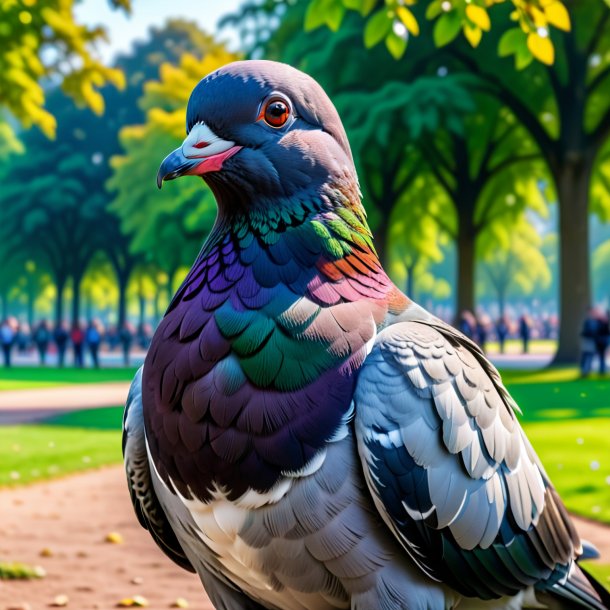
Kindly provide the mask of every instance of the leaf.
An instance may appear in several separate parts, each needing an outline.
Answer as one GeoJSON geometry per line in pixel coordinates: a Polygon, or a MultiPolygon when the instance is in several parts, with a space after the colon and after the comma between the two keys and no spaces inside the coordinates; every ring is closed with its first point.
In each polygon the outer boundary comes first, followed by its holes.
{"type": "Polygon", "coordinates": [[[441,0],[435,0],[427,6],[425,15],[427,20],[433,20],[440,15],[442,11],[441,0]]]}
{"type": "Polygon", "coordinates": [[[554,61],[554,47],[549,37],[542,37],[532,31],[527,38],[527,47],[535,58],[547,65],[552,65],[554,61]]]}
{"type": "Polygon", "coordinates": [[[390,31],[392,26],[392,22],[387,10],[385,9],[381,9],[368,19],[364,32],[364,43],[367,48],[371,48],[380,42],[390,31]]]}
{"type": "Polygon", "coordinates": [[[408,38],[396,35],[392,30],[387,36],[385,40],[386,46],[391,55],[397,60],[403,56],[407,46],[407,39],[408,38]]]}
{"type": "Polygon", "coordinates": [[[398,6],[396,9],[396,15],[404,25],[410,33],[416,36],[419,35],[420,30],[419,25],[415,17],[411,11],[404,6],[398,6]]]}
{"type": "Polygon", "coordinates": [[[490,30],[491,24],[489,16],[486,10],[479,6],[472,4],[468,4],[466,7],[466,15],[470,21],[471,21],[481,29],[481,30],[488,31],[490,30]]]}
{"type": "Polygon", "coordinates": [[[69,598],[66,594],[61,594],[56,596],[55,597],[50,605],[52,607],[65,607],[67,606],[69,602],[69,598]]]}
{"type": "Polygon", "coordinates": [[[336,32],[339,28],[342,22],[345,12],[345,7],[340,0],[334,0],[331,2],[326,4],[326,17],[325,22],[331,30],[331,31],[336,32]]]}
{"type": "Polygon", "coordinates": [[[173,602],[172,607],[177,608],[186,608],[190,607],[188,602],[185,598],[179,597],[173,602]]]}
{"type": "Polygon", "coordinates": [[[473,48],[477,47],[482,37],[482,30],[478,27],[473,27],[469,25],[464,25],[464,34],[470,44],[473,48]]]}
{"type": "Polygon", "coordinates": [[[132,598],[124,598],[120,600],[117,604],[118,607],[145,607],[149,606],[149,602],[144,596],[137,595],[132,598]]]}
{"type": "Polygon", "coordinates": [[[125,541],[124,540],[121,534],[117,532],[111,532],[106,535],[104,540],[109,543],[116,544],[121,544],[125,541]]]}
{"type": "Polygon", "coordinates": [[[526,33],[519,27],[508,30],[504,33],[499,41],[498,52],[501,57],[505,57],[517,53],[520,47],[526,47],[526,33]]]}
{"type": "Polygon", "coordinates": [[[360,6],[361,4],[360,12],[363,17],[365,17],[370,14],[377,4],[377,0],[360,0],[360,6]]]}
{"type": "Polygon", "coordinates": [[[561,1],[557,0],[544,8],[548,23],[564,31],[570,31],[571,27],[569,13],[561,1]]]}
{"type": "Polygon", "coordinates": [[[461,29],[461,20],[456,11],[451,11],[451,12],[443,14],[435,23],[433,34],[434,42],[437,47],[442,47],[450,43],[457,36],[461,29]]]}
{"type": "Polygon", "coordinates": [[[311,31],[325,24],[326,22],[326,16],[323,5],[325,0],[312,0],[307,9],[304,22],[304,27],[305,31],[311,31]]]}

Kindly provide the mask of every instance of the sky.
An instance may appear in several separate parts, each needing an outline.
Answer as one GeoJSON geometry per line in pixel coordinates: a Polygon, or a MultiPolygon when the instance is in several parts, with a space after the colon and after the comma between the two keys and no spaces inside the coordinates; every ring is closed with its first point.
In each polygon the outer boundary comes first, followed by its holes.
{"type": "MultiPolygon", "coordinates": [[[[117,52],[128,50],[135,39],[145,39],[147,31],[151,25],[161,25],[170,17],[186,18],[195,21],[204,30],[211,33],[215,32],[219,18],[226,14],[235,12],[243,0],[132,0],[132,13],[129,17],[122,10],[111,10],[108,0],[84,0],[76,6],[76,14],[79,21],[89,25],[102,25],[106,27],[110,40],[110,44],[100,43],[98,50],[103,59],[109,62],[117,52]]],[[[228,28],[221,32],[220,39],[228,40],[230,48],[235,49],[238,44],[237,35],[228,28]]]]}

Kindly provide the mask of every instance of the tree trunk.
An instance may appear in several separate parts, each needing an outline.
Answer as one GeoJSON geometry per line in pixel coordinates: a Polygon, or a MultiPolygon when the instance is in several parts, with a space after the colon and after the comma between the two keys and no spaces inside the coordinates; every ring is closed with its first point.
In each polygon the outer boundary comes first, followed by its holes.
{"type": "Polygon", "coordinates": [[[59,325],[63,320],[63,307],[64,303],[63,298],[63,294],[67,278],[65,276],[61,276],[56,278],[55,282],[57,291],[56,295],[55,310],[55,326],[59,325]]]}
{"type": "Polygon", "coordinates": [[[506,302],[506,298],[505,291],[502,287],[502,289],[498,289],[497,293],[498,299],[499,314],[499,318],[503,318],[505,314],[506,302]]]}
{"type": "Polygon", "coordinates": [[[459,233],[456,240],[457,256],[457,284],[456,319],[460,316],[463,311],[475,312],[475,250],[476,232],[472,224],[472,218],[468,215],[464,215],[460,217],[459,233]]]}
{"type": "Polygon", "coordinates": [[[28,291],[27,310],[27,318],[29,327],[32,328],[34,321],[34,311],[35,295],[31,287],[30,287],[28,291]]]}
{"type": "Polygon", "coordinates": [[[85,315],[87,319],[87,320],[91,320],[93,317],[93,302],[92,298],[91,293],[89,290],[85,295],[85,315]]]}
{"type": "Polygon", "coordinates": [[[141,290],[138,296],[138,303],[140,307],[140,313],[138,317],[138,324],[140,328],[142,328],[146,319],[146,298],[141,290]]]}
{"type": "Polygon", "coordinates": [[[8,289],[4,289],[0,294],[0,296],[2,303],[2,320],[6,320],[7,317],[8,319],[9,314],[8,291],[8,289]]]}
{"type": "Polygon", "coordinates": [[[118,298],[118,328],[120,329],[124,326],[126,319],[126,302],[127,286],[129,277],[129,273],[122,273],[118,275],[118,289],[119,293],[118,298]]]}
{"type": "Polygon", "coordinates": [[[73,285],[73,290],[72,309],[71,313],[72,323],[74,325],[78,324],[80,317],[81,284],[83,276],[83,272],[77,272],[72,275],[73,285]]]}
{"type": "Polygon", "coordinates": [[[591,304],[591,288],[589,258],[589,191],[593,164],[591,158],[586,156],[569,158],[554,171],[559,205],[559,271],[560,275],[559,282],[559,315],[560,321],[558,350],[552,363],[557,364],[578,363],[580,348],[580,330],[587,309],[591,304]]]}

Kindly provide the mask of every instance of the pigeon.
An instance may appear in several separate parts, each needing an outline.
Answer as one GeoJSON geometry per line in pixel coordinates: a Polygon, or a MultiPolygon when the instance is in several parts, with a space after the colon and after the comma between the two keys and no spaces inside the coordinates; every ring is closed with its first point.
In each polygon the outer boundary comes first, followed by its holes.
{"type": "Polygon", "coordinates": [[[595,550],[582,544],[567,512],[517,419],[518,409],[493,366],[472,341],[413,302],[394,285],[380,263],[366,218],[350,147],[338,113],[317,81],[291,66],[270,61],[250,60],[228,64],[199,81],[187,105],[187,135],[182,145],[161,161],[157,184],[186,175],[201,176],[217,198],[216,222],[156,331],[145,360],[131,387],[124,416],[123,447],[128,485],[136,515],[160,548],[181,567],[197,573],[215,609],[333,610],[410,610],[552,608],[610,609],[608,593],[575,562],[595,550]]]}

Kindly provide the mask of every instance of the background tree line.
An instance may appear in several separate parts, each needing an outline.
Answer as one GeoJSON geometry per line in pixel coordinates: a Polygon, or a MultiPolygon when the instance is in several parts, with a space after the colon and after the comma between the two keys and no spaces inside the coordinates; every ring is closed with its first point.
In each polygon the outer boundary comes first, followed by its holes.
{"type": "MultiPolygon", "coordinates": [[[[568,1],[566,15],[558,8],[538,14],[536,27],[510,19],[514,6],[506,2],[488,10],[485,2],[475,2],[477,13],[461,2],[378,3],[364,0],[258,1],[245,3],[239,14],[225,20],[225,26],[240,29],[246,55],[286,61],[313,75],[333,98],[348,131],[379,253],[397,283],[416,299],[473,311],[478,303],[496,302],[501,312],[510,301],[558,303],[561,319],[558,361],[574,360],[578,351],[578,326],[588,303],[607,298],[610,278],[610,231],[602,225],[610,215],[610,10],[603,0],[568,1]],[[595,235],[588,231],[593,216],[595,235]]],[[[173,20],[108,68],[96,63],[90,71],[63,74],[42,83],[44,71],[31,73],[32,96],[42,114],[20,115],[9,98],[0,102],[14,117],[41,129],[17,130],[13,119],[0,120],[1,191],[0,196],[0,298],[3,315],[51,316],[56,320],[108,314],[120,325],[128,314],[157,319],[216,217],[213,198],[198,180],[177,181],[159,193],[153,183],[160,159],[183,139],[185,105],[192,88],[204,74],[237,57],[192,24],[173,20]]],[[[25,36],[18,29],[8,35],[11,40],[25,36]]]]}

